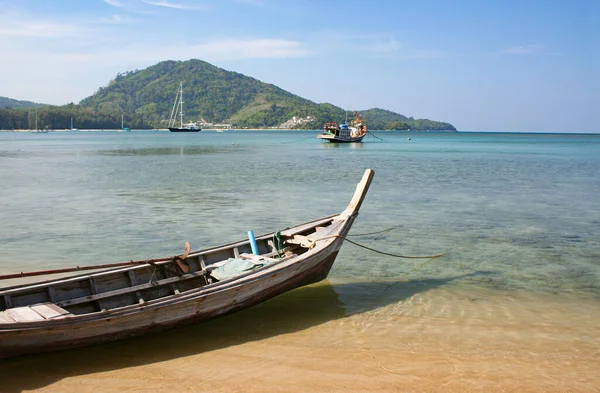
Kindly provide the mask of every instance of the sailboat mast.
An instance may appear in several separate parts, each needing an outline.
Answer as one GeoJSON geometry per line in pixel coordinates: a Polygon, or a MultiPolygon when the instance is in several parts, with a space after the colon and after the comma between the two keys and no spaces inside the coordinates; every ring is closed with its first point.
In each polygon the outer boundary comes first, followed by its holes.
{"type": "Polygon", "coordinates": [[[180,82],[180,127],[183,128],[183,97],[182,82],[180,82]]]}
{"type": "Polygon", "coordinates": [[[35,129],[37,132],[38,128],[38,119],[37,108],[35,108],[35,129]]]}

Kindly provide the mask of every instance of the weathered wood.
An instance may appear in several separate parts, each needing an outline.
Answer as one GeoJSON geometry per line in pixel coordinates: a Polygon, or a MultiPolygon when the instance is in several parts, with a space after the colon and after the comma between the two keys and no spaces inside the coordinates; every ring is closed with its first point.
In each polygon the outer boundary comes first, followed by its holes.
{"type": "Polygon", "coordinates": [[[69,312],[59,307],[52,303],[44,303],[40,304],[36,304],[29,307],[45,319],[49,319],[69,315],[73,315],[69,312]]]}
{"type": "MultiPolygon", "coordinates": [[[[130,282],[131,287],[136,287],[137,285],[135,274],[132,270],[130,270],[126,273],[128,273],[128,277],[130,282]]],[[[138,302],[138,303],[143,304],[144,300],[139,290],[136,290],[135,293],[136,298],[138,302]]],[[[188,247],[189,249],[189,244],[188,247]]]]}
{"type": "Polygon", "coordinates": [[[4,296],[4,300],[6,308],[8,308],[12,307],[12,304],[11,299],[9,294],[5,294],[4,296]]]}
{"type": "Polygon", "coordinates": [[[267,261],[277,261],[277,259],[270,258],[260,255],[251,254],[247,253],[243,253],[239,255],[239,258],[252,260],[254,261],[258,261],[262,260],[267,261]]]}
{"type": "Polygon", "coordinates": [[[52,286],[48,286],[47,288],[49,299],[52,302],[56,301],[55,300],[55,292],[53,287],[52,286]]]}
{"type": "Polygon", "coordinates": [[[248,239],[188,254],[187,260],[192,272],[180,275],[174,271],[176,260],[172,257],[157,263],[114,267],[109,270],[0,289],[6,311],[0,311],[0,358],[98,343],[129,337],[186,323],[210,319],[258,304],[297,287],[320,281],[326,278],[355,219],[372,177],[367,170],[346,210],[340,215],[326,217],[282,230],[282,239],[287,243],[283,250],[275,250],[272,240],[273,233],[256,237],[262,254],[257,256],[249,253],[250,248],[248,239]],[[261,259],[270,262],[259,269],[246,271],[216,282],[209,277],[209,272],[224,264],[233,255],[254,260],[261,259]],[[137,304],[131,294],[144,294],[145,300],[137,304]],[[91,307],[90,302],[102,302],[102,309],[91,307]],[[61,300],[48,304],[48,299],[61,300]],[[15,308],[11,304],[26,305],[15,308]]]}
{"type": "Polygon", "coordinates": [[[90,278],[89,276],[90,290],[92,294],[96,294],[99,292],[97,292],[95,280],[93,276],[91,276],[90,278]]]}
{"type": "Polygon", "coordinates": [[[135,261],[123,262],[108,264],[85,266],[79,266],[68,268],[29,272],[23,272],[11,274],[0,275],[0,280],[29,277],[34,276],[57,274],[73,272],[77,271],[92,270],[136,265],[169,261],[173,258],[172,257],[164,258],[154,259],[135,261]]]}
{"type": "Polygon", "coordinates": [[[316,226],[321,226],[327,223],[332,221],[335,216],[332,216],[300,225],[287,229],[280,231],[280,235],[283,237],[291,237],[295,235],[312,229],[316,226]]]}
{"type": "Polygon", "coordinates": [[[366,195],[366,191],[369,187],[375,172],[371,169],[367,169],[364,174],[363,177],[357,186],[355,192],[351,201],[348,205],[344,211],[340,216],[341,219],[345,219],[357,213],[359,210],[366,195]]]}
{"type": "Polygon", "coordinates": [[[6,312],[7,311],[0,311],[0,324],[7,323],[15,323],[15,320],[9,316],[6,312]]]}
{"type": "MultiPolygon", "coordinates": [[[[267,255],[257,255],[246,253],[242,253],[240,256],[241,259],[246,259],[254,261],[263,261],[271,263],[276,262],[280,262],[297,256],[297,254],[289,254],[284,256],[280,258],[273,258],[267,255]]],[[[275,255],[270,255],[273,256],[275,255]]]]}
{"type": "Polygon", "coordinates": [[[314,241],[313,241],[309,239],[305,236],[299,235],[295,235],[290,239],[285,240],[286,245],[287,244],[294,244],[299,245],[306,248],[311,248],[315,246],[314,241]]]}
{"type": "Polygon", "coordinates": [[[28,322],[35,321],[44,320],[44,318],[33,310],[28,306],[19,307],[8,309],[5,311],[14,321],[19,322],[28,322]]]}
{"type": "MultiPolygon", "coordinates": [[[[94,277],[95,281],[105,276],[112,275],[119,272],[126,272],[131,269],[142,269],[154,266],[163,266],[169,262],[160,262],[162,263],[137,265],[130,267],[120,267],[95,273],[72,276],[73,277],[61,278],[52,280],[52,285],[57,286],[64,284],[72,284],[89,280],[90,277],[94,277]]],[[[40,288],[44,288],[48,286],[48,282],[41,282],[43,283],[26,284],[8,288],[0,289],[0,295],[15,295],[20,292],[29,291],[40,288]]]]}
{"type": "Polygon", "coordinates": [[[98,294],[57,302],[56,304],[61,307],[65,307],[73,305],[101,299],[105,299],[110,297],[122,295],[149,288],[155,287],[199,277],[206,273],[206,271],[200,271],[198,272],[190,273],[180,276],[172,277],[160,280],[125,288],[104,292],[98,294]]]}

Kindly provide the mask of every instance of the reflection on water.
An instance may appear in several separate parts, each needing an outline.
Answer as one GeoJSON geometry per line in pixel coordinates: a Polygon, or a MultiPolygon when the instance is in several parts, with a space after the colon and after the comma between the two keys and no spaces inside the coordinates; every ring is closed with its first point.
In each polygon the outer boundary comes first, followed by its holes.
{"type": "Polygon", "coordinates": [[[341,143],[321,142],[319,145],[320,148],[329,149],[361,149],[365,146],[364,145],[363,143],[341,143]]]}
{"type": "Polygon", "coordinates": [[[344,308],[332,286],[325,282],[311,286],[300,288],[254,307],[218,319],[108,344],[4,360],[0,360],[0,367],[2,371],[2,391],[5,393],[38,388],[67,377],[150,364],[202,353],[285,334],[291,334],[344,316],[344,308]],[[36,370],[35,376],[30,373],[32,369],[36,370]]]}
{"type": "MultiPolygon", "coordinates": [[[[293,359],[312,366],[299,379],[307,383],[320,376],[348,372],[355,378],[365,373],[373,379],[369,385],[392,380],[395,387],[407,384],[406,379],[426,379],[422,372],[436,367],[441,362],[464,363],[459,371],[481,383],[491,383],[501,375],[503,381],[495,381],[495,388],[514,379],[523,384],[522,375],[533,375],[536,382],[557,383],[553,378],[574,383],[590,382],[597,368],[597,349],[600,344],[600,311],[596,302],[566,295],[536,295],[525,292],[461,289],[448,285],[448,280],[412,280],[408,282],[349,282],[330,285],[327,281],[295,290],[247,310],[206,322],[109,344],[0,361],[0,372],[3,393],[45,388],[56,389],[53,385],[74,383],[86,377],[96,380],[102,376],[125,379],[113,381],[111,387],[117,390],[126,385],[128,378],[145,379],[138,376],[175,368],[177,374],[159,374],[140,382],[148,390],[162,389],[164,383],[190,384],[189,380],[205,379],[207,374],[220,375],[227,381],[246,370],[253,377],[265,366],[277,373],[285,372],[285,365],[293,359]],[[377,373],[374,367],[399,371],[377,373]]],[[[462,380],[455,367],[442,370],[444,378],[462,380]]],[[[252,384],[248,389],[261,391],[274,383],[261,379],[260,388],[252,384]]]]}
{"type": "MultiPolygon", "coordinates": [[[[94,154],[112,156],[157,156],[180,155],[196,155],[223,154],[232,153],[232,149],[225,148],[221,146],[175,146],[171,147],[157,147],[135,148],[104,150],[95,151],[90,154],[94,154]]],[[[244,151],[236,148],[235,153],[238,154],[244,151]]]]}
{"type": "Polygon", "coordinates": [[[600,243],[595,235],[600,218],[600,181],[600,137],[568,135],[413,134],[409,143],[405,134],[378,133],[384,141],[366,140],[362,143],[336,144],[320,142],[311,131],[235,132],[176,135],[165,132],[101,133],[50,133],[41,139],[19,133],[0,133],[0,222],[0,272],[151,258],[177,254],[186,240],[197,250],[242,239],[249,229],[262,234],[342,211],[364,169],[372,166],[377,174],[351,234],[396,227],[386,235],[355,239],[373,248],[402,255],[428,255],[451,251],[455,252],[432,262],[393,259],[345,244],[330,279],[377,281],[404,278],[422,280],[464,276],[448,285],[600,296],[600,243]],[[474,271],[494,271],[493,277],[466,276],[474,271]]]}

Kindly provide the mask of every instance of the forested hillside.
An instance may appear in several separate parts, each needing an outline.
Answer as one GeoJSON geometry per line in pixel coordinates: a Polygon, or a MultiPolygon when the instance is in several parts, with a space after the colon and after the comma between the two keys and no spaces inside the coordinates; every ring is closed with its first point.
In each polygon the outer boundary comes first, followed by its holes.
{"type": "Polygon", "coordinates": [[[180,83],[183,82],[184,98],[184,121],[198,121],[203,119],[211,123],[231,123],[238,127],[273,127],[295,116],[300,117],[312,116],[320,118],[327,118],[333,116],[335,111],[343,112],[342,109],[331,106],[322,107],[310,101],[292,94],[277,87],[237,73],[224,70],[200,60],[190,60],[185,62],[165,61],[146,69],[120,74],[104,88],[100,88],[95,94],[81,101],[81,106],[103,113],[117,112],[141,114],[145,120],[157,127],[166,127],[180,83]]]}
{"type": "MultiPolygon", "coordinates": [[[[137,129],[166,128],[180,83],[183,83],[184,122],[227,123],[236,128],[254,128],[277,127],[295,117],[309,120],[293,124],[289,127],[308,129],[320,129],[326,121],[343,121],[346,117],[351,118],[355,109],[346,110],[327,103],[318,104],[288,92],[278,87],[235,72],[227,71],[200,60],[165,61],[142,70],[136,70],[119,74],[105,86],[100,88],[92,95],[82,100],[78,105],[48,106],[38,109],[38,123],[41,128],[70,128],[70,122],[73,117],[75,127],[83,129],[89,128],[102,129],[120,128],[122,115],[127,127],[137,129]]],[[[370,129],[398,129],[455,130],[452,125],[435,121],[409,118],[393,112],[377,108],[357,112],[362,115],[370,129]]],[[[30,108],[0,109],[0,129],[32,128],[36,118],[31,107],[30,108]]]]}
{"type": "Polygon", "coordinates": [[[6,97],[4,97],[0,96],[0,108],[14,108],[43,106],[46,104],[33,103],[35,102],[17,100],[6,97]]]}

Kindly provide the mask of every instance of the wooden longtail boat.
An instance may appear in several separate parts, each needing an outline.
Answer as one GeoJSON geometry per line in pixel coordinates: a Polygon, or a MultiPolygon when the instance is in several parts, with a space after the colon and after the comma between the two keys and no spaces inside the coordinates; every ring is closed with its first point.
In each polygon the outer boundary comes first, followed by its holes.
{"type": "MultiPolygon", "coordinates": [[[[0,289],[0,358],[16,356],[101,343],[116,340],[191,322],[202,321],[250,307],[298,287],[317,282],[326,278],[363,202],[374,173],[371,169],[367,169],[349,204],[342,213],[290,227],[284,230],[205,250],[189,252],[189,243],[183,255],[158,259],[114,264],[119,266],[95,272],[0,289]]],[[[99,266],[68,268],[61,271],[91,269],[99,266]]],[[[0,277],[5,278],[23,277],[29,274],[23,273],[0,277]]],[[[50,271],[30,273],[35,276],[50,271]]]]}

